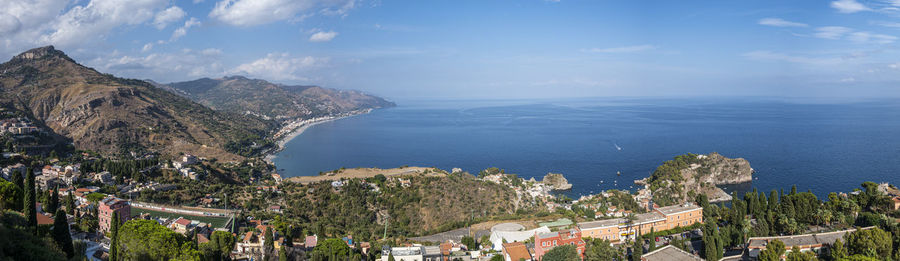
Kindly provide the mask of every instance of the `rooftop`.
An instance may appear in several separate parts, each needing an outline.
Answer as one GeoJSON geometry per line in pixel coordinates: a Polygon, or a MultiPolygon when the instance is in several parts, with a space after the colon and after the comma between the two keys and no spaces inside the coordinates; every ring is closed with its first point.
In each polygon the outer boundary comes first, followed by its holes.
{"type": "Polygon", "coordinates": [[[521,242],[514,242],[512,243],[504,243],[503,248],[508,255],[510,256],[510,260],[531,260],[532,258],[531,254],[526,246],[521,242]]]}
{"type": "Polygon", "coordinates": [[[579,223],[578,227],[582,229],[582,230],[603,227],[608,227],[617,226],[622,223],[626,223],[626,220],[621,218],[617,218],[615,219],[611,219],[595,221],[580,223],[579,223]]]}
{"type": "Polygon", "coordinates": [[[656,210],[665,215],[669,215],[696,210],[702,210],[702,208],[696,205],[688,203],[683,204],[671,206],[661,207],[656,209],[656,210]]]}
{"type": "MultiPolygon", "coordinates": [[[[842,238],[846,233],[857,231],[854,229],[846,230],[815,234],[810,234],[786,236],[770,237],[755,237],[748,239],[750,249],[764,249],[769,242],[777,239],[783,242],[786,248],[792,248],[793,246],[804,247],[819,245],[832,244],[838,239],[842,238]]],[[[864,230],[872,228],[871,226],[866,228],[860,228],[864,230]]]]}
{"type": "Polygon", "coordinates": [[[646,261],[685,261],[704,260],[699,257],[693,255],[678,248],[671,245],[669,245],[651,252],[650,252],[641,256],[641,260],[646,261]]]}

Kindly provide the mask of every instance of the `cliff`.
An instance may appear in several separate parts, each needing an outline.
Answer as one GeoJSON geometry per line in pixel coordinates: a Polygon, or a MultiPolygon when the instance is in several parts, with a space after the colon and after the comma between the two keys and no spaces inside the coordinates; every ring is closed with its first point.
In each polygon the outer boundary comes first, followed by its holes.
{"type": "Polygon", "coordinates": [[[554,190],[568,190],[572,188],[572,184],[570,184],[566,178],[562,174],[552,173],[548,173],[542,178],[542,183],[548,186],[554,190]]]}
{"type": "Polygon", "coordinates": [[[658,167],[650,177],[634,182],[646,187],[638,192],[640,196],[651,197],[655,203],[661,206],[672,205],[694,200],[697,195],[705,193],[712,202],[730,200],[731,197],[716,185],[735,184],[751,181],[753,171],[748,161],[742,158],[728,158],[716,153],[705,155],[688,154],[678,156],[658,167]]]}

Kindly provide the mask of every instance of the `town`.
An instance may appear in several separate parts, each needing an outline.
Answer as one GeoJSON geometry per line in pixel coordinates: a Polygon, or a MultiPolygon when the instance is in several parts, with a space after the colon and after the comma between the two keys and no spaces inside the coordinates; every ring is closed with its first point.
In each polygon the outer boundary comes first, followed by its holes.
{"type": "MultiPolygon", "coordinates": [[[[130,244],[122,230],[127,225],[158,226],[194,245],[203,255],[234,260],[333,260],[335,255],[358,260],[559,260],[562,249],[570,249],[577,259],[595,260],[704,260],[712,256],[729,260],[764,260],[774,241],[784,245],[779,257],[801,254],[823,257],[833,255],[829,250],[835,243],[860,231],[879,231],[878,226],[896,226],[896,220],[889,218],[863,224],[855,220],[866,208],[853,208],[842,224],[835,213],[828,213],[825,222],[778,233],[739,233],[729,245],[713,246],[723,253],[710,250],[709,243],[733,235],[711,236],[733,228],[731,211],[738,211],[758,228],[771,214],[754,213],[761,203],[756,193],[750,192],[742,199],[733,196],[731,206],[748,207],[743,210],[730,210],[724,205],[716,206],[702,198],[663,207],[653,202],[653,198],[620,190],[611,190],[573,200],[558,192],[571,187],[562,175],[550,173],[540,181],[520,178],[497,168],[489,168],[474,176],[456,168],[449,172],[433,168],[404,167],[388,170],[366,169],[341,169],[314,177],[284,179],[272,170],[248,168],[246,183],[230,193],[206,193],[188,204],[154,203],[154,195],[179,191],[193,183],[211,180],[217,170],[215,160],[185,154],[172,160],[160,160],[153,156],[127,161],[107,161],[103,167],[102,160],[85,152],[70,158],[33,158],[19,154],[3,160],[9,164],[1,169],[6,186],[34,182],[36,226],[38,231],[55,231],[60,214],[70,229],[67,234],[80,245],[80,254],[91,260],[130,259],[122,249],[130,244]],[[325,227],[316,228],[295,223],[288,198],[299,188],[311,191],[324,187],[330,193],[348,193],[356,187],[374,195],[411,189],[431,179],[456,179],[462,177],[487,186],[495,186],[511,192],[520,213],[529,205],[532,213],[508,218],[486,218],[426,235],[408,237],[388,234],[391,224],[388,220],[377,222],[384,233],[365,234],[344,233],[325,227]],[[127,162],[129,175],[119,174],[123,162],[127,162]],[[160,183],[159,172],[173,183],[160,183]],[[369,173],[351,179],[353,173],[369,173]]],[[[895,216],[900,208],[900,191],[888,184],[877,184],[864,190],[838,194],[821,205],[839,201],[849,202],[857,197],[869,196],[869,209],[895,216]]],[[[771,205],[805,194],[794,191],[784,196],[773,192],[772,197],[762,200],[771,205]]],[[[19,202],[13,202],[4,194],[6,209],[15,210],[19,202]]],[[[780,207],[764,211],[780,211],[780,207]]]]}

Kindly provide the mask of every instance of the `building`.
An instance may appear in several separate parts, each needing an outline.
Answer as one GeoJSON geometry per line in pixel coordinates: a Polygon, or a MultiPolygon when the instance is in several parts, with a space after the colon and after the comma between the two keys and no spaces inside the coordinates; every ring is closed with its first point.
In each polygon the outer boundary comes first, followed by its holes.
{"type": "Polygon", "coordinates": [[[896,210],[900,210],[900,196],[897,196],[892,198],[893,205],[893,209],[896,210]]]}
{"type": "Polygon", "coordinates": [[[172,229],[179,233],[183,234],[187,234],[187,233],[191,227],[191,225],[192,221],[188,219],[185,219],[181,217],[177,218],[172,224],[172,229]]]}
{"type": "Polygon", "coordinates": [[[500,229],[496,229],[492,228],[491,234],[489,240],[491,241],[493,249],[497,251],[502,251],[502,244],[505,242],[519,242],[528,240],[532,237],[537,234],[550,233],[550,228],[543,226],[531,230],[523,231],[509,231],[500,229]]]}
{"type": "Polygon", "coordinates": [[[108,232],[110,228],[112,219],[113,213],[118,213],[121,222],[123,223],[130,218],[131,214],[131,208],[127,201],[114,197],[108,197],[100,201],[98,212],[100,231],[103,232],[108,232]]]}
{"type": "Polygon", "coordinates": [[[511,243],[504,243],[502,247],[502,254],[505,261],[532,261],[533,259],[532,255],[528,248],[521,242],[515,242],[511,243]]]}
{"type": "Polygon", "coordinates": [[[413,261],[424,261],[424,257],[425,251],[424,247],[420,246],[404,247],[396,247],[384,246],[382,249],[382,261],[388,261],[390,256],[393,256],[394,260],[413,261]]]}
{"type": "Polygon", "coordinates": [[[614,243],[623,242],[627,239],[653,231],[660,231],[672,229],[678,227],[686,227],[698,223],[702,223],[702,208],[696,205],[689,203],[679,205],[655,208],[650,212],[635,215],[633,221],[623,218],[619,218],[589,222],[580,223],[579,227],[584,235],[592,238],[607,239],[614,243]]]}
{"type": "Polygon", "coordinates": [[[583,259],[583,256],[585,248],[585,243],[582,238],[582,231],[577,228],[564,230],[558,232],[535,234],[534,249],[534,260],[541,260],[541,257],[554,247],[567,244],[574,245],[579,256],[583,259]]]}
{"type": "MultiPolygon", "coordinates": [[[[822,248],[827,248],[837,240],[843,238],[845,234],[856,231],[858,229],[851,229],[849,230],[845,230],[825,233],[784,236],[770,237],[753,237],[748,239],[747,247],[750,257],[754,259],[758,258],[760,252],[765,249],[769,242],[776,240],[783,242],[787,251],[785,255],[792,250],[795,245],[802,251],[812,251],[818,254],[822,248]]],[[[861,228],[861,230],[870,229],[874,227],[867,227],[865,228],[861,228]]]]}
{"type": "Polygon", "coordinates": [[[703,259],[692,254],[684,251],[678,248],[671,245],[666,246],[661,248],[643,255],[641,257],[641,261],[702,261],[703,259]]]}

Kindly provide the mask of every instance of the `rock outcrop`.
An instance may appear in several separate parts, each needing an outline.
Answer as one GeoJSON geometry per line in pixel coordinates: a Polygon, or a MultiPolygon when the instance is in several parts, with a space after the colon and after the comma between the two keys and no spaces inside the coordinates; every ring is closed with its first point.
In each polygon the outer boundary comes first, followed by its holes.
{"type": "Polygon", "coordinates": [[[549,173],[543,177],[542,182],[544,185],[548,186],[553,190],[568,190],[572,188],[572,184],[570,184],[566,178],[561,174],[553,173],[549,173]]]}
{"type": "Polygon", "coordinates": [[[716,185],[737,184],[751,181],[753,171],[748,161],[742,158],[728,158],[714,152],[707,155],[688,154],[679,156],[672,160],[666,162],[655,171],[651,177],[635,181],[636,184],[646,186],[637,194],[652,198],[654,202],[662,206],[677,204],[694,200],[695,195],[705,194],[711,202],[731,200],[730,196],[716,185]]]}

